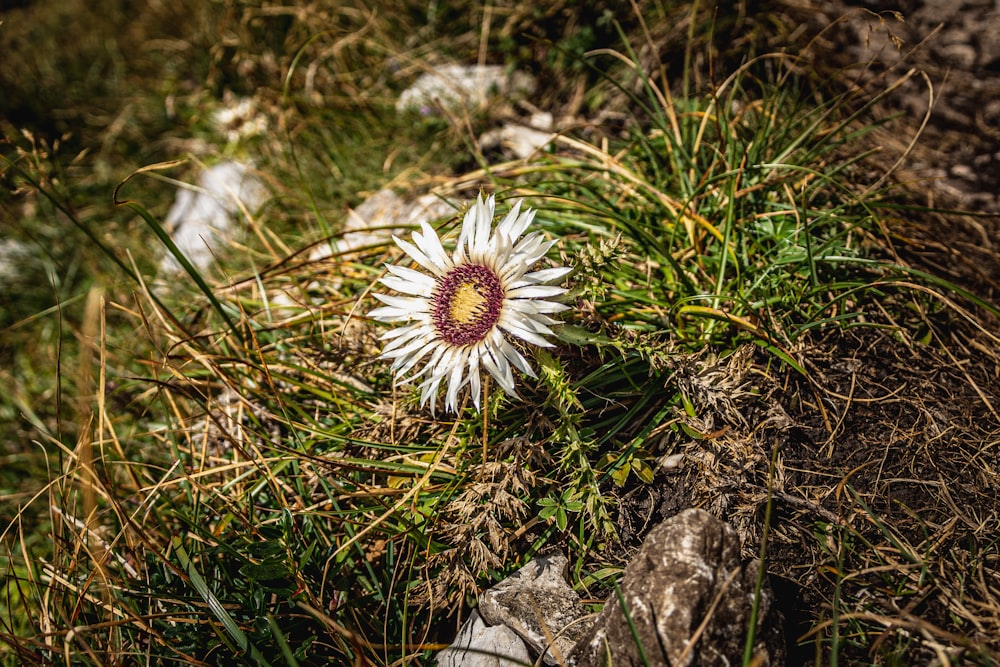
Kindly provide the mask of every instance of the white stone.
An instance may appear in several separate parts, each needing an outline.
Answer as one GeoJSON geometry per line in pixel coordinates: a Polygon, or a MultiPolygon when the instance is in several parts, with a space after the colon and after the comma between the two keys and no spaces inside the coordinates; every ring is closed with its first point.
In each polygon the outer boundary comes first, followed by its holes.
{"type": "Polygon", "coordinates": [[[480,148],[484,150],[498,146],[518,159],[524,159],[530,157],[537,151],[544,148],[550,144],[553,138],[553,134],[528,127],[511,123],[507,123],[501,127],[484,133],[479,140],[480,148]]]}
{"type": "Polygon", "coordinates": [[[679,453],[676,453],[664,456],[660,461],[660,467],[665,470],[670,470],[679,468],[685,458],[685,454],[683,452],[679,453]]]}
{"type": "Polygon", "coordinates": [[[523,641],[508,627],[501,625],[489,627],[485,624],[477,612],[473,610],[472,614],[462,627],[456,640],[448,647],[439,652],[436,657],[437,663],[440,667],[514,667],[532,663],[531,658],[523,641]]]}
{"type": "Polygon", "coordinates": [[[397,102],[397,111],[416,110],[429,114],[434,112],[435,106],[439,104],[446,108],[482,108],[494,96],[520,96],[533,94],[537,84],[531,75],[521,72],[506,72],[504,67],[495,65],[463,65],[453,64],[438,67],[424,73],[408,88],[404,90],[397,102]]]}
{"type": "Polygon", "coordinates": [[[32,249],[28,244],[13,238],[0,239],[0,282],[7,283],[18,282],[21,276],[23,266],[32,256],[32,249]]]}
{"type": "MultiPolygon", "coordinates": [[[[266,197],[266,191],[260,180],[251,173],[247,165],[234,161],[226,161],[205,169],[199,176],[197,187],[186,187],[179,190],[164,223],[177,247],[198,270],[203,271],[212,265],[215,255],[231,241],[234,231],[234,217],[241,215],[244,209],[251,213],[262,204],[266,197]]],[[[182,267],[172,254],[167,253],[161,261],[161,270],[179,273],[182,267]]]]}
{"type": "Polygon", "coordinates": [[[531,115],[526,124],[513,123],[509,122],[498,128],[486,132],[479,138],[479,145],[482,150],[486,150],[498,147],[519,159],[524,159],[530,157],[537,151],[546,147],[552,143],[554,137],[553,130],[553,117],[551,113],[545,112],[536,112],[531,115]]]}
{"type": "Polygon", "coordinates": [[[349,212],[344,224],[344,234],[316,247],[309,256],[309,261],[319,261],[337,253],[343,253],[390,242],[392,235],[402,233],[404,228],[417,225],[422,221],[431,222],[455,213],[454,207],[436,196],[426,195],[406,201],[390,189],[385,188],[373,194],[355,209],[349,212]]]}
{"type": "Polygon", "coordinates": [[[233,143],[243,139],[262,134],[268,129],[267,117],[257,112],[257,104],[253,98],[234,98],[228,94],[223,101],[223,106],[215,110],[211,116],[213,124],[217,132],[226,138],[228,142],[233,143]]]}
{"type": "Polygon", "coordinates": [[[580,637],[589,629],[589,625],[580,621],[588,614],[578,594],[568,585],[565,576],[568,566],[568,559],[560,553],[535,558],[509,577],[481,594],[479,600],[479,610],[485,621],[494,625],[504,624],[514,630],[536,652],[543,655],[544,662],[550,665],[561,665],[580,637]]]}

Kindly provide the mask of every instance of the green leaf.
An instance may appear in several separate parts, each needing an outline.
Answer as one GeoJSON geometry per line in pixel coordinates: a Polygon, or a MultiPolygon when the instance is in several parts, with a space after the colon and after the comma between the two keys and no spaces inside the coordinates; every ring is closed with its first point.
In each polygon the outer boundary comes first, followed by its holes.
{"type": "Polygon", "coordinates": [[[299,663],[291,649],[275,618],[269,613],[267,619],[271,633],[281,650],[282,656],[289,667],[298,667],[299,663]]]}
{"type": "Polygon", "coordinates": [[[283,579],[290,577],[292,574],[286,563],[282,560],[269,559],[258,563],[248,563],[239,568],[239,572],[252,581],[283,579]]]}
{"type": "Polygon", "coordinates": [[[124,202],[122,203],[139,215],[153,231],[174,258],[191,278],[206,297],[234,334],[242,341],[243,334],[198,270],[175,244],[171,235],[145,208],[133,202],[124,202]]]}
{"type": "Polygon", "coordinates": [[[553,504],[544,508],[538,513],[539,519],[547,520],[551,518],[557,511],[559,508],[553,504]]]}
{"type": "Polygon", "coordinates": [[[704,438],[704,434],[698,431],[692,427],[680,421],[679,425],[682,430],[690,437],[697,440],[701,440],[704,438]]]}
{"type": "Polygon", "coordinates": [[[800,364],[781,348],[759,339],[755,339],[754,342],[758,345],[776,356],[805,377],[808,374],[801,364],[800,364]]]}
{"type": "Polygon", "coordinates": [[[640,459],[634,458],[631,461],[631,468],[639,479],[646,484],[652,483],[654,478],[654,471],[646,462],[640,459]]]}
{"type": "Polygon", "coordinates": [[[620,466],[611,473],[611,477],[616,486],[622,487],[627,482],[629,471],[629,467],[625,466],[620,466]]]}
{"type": "Polygon", "coordinates": [[[578,346],[597,345],[610,345],[615,342],[605,334],[591,332],[583,327],[569,324],[563,324],[555,328],[557,338],[563,342],[578,346]]]}
{"type": "Polygon", "coordinates": [[[682,391],[679,395],[681,399],[683,407],[685,412],[688,416],[693,418],[697,416],[697,413],[692,403],[688,397],[682,391]]]}

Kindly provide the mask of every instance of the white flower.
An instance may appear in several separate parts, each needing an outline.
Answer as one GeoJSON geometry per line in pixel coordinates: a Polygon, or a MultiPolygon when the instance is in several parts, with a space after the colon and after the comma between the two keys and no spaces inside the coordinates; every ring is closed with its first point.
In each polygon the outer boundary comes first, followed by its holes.
{"type": "Polygon", "coordinates": [[[235,143],[241,139],[262,134],[267,130],[268,125],[266,117],[257,113],[255,100],[248,98],[241,98],[234,104],[231,96],[227,95],[224,101],[225,106],[212,112],[212,121],[218,131],[225,136],[228,142],[235,143]]]}
{"type": "Polygon", "coordinates": [[[558,322],[549,316],[569,307],[546,299],[565,293],[566,289],[548,284],[565,276],[571,269],[563,267],[529,271],[548,251],[556,241],[546,241],[540,232],[533,232],[518,241],[534,218],[533,209],[521,213],[518,201],[493,231],[495,203],[493,195],[484,201],[481,194],[464,217],[457,246],[449,257],[433,228],[424,221],[419,232],[412,233],[413,244],[394,236],[394,240],[424,272],[398,265],[387,265],[388,274],[380,282],[405,296],[374,294],[385,305],[370,312],[370,316],[383,323],[408,323],[381,336],[386,343],[380,357],[393,360],[392,370],[399,379],[426,359],[421,369],[398,383],[404,384],[421,378],[421,407],[429,401],[433,414],[440,385],[447,381],[445,409],[457,413],[459,392],[468,384],[476,408],[480,410],[481,390],[480,369],[486,369],[508,395],[516,397],[512,366],[532,377],[536,375],[520,351],[512,343],[512,337],[539,346],[552,346],[543,336],[553,334],[549,326],[558,322]]]}

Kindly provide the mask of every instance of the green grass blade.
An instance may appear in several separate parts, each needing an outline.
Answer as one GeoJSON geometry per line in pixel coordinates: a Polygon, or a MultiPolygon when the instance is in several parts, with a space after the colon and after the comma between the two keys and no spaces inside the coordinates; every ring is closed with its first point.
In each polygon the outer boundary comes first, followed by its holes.
{"type": "Polygon", "coordinates": [[[270,664],[251,643],[232,617],[225,609],[220,600],[214,595],[188,555],[181,542],[180,538],[175,537],[172,541],[172,547],[177,555],[181,565],[187,574],[193,587],[206,603],[212,613],[223,626],[228,634],[237,644],[256,664],[270,667],[270,664]]]}
{"type": "Polygon", "coordinates": [[[198,270],[176,245],[169,233],[144,207],[131,201],[121,202],[141,217],[191,278],[202,292],[209,300],[213,307],[242,342],[243,340],[242,333],[198,270]]]}

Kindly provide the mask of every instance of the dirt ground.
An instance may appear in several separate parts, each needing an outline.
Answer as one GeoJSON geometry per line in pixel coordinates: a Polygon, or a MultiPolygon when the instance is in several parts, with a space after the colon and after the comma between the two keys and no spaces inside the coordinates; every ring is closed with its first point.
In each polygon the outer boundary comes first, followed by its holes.
{"type": "Polygon", "coordinates": [[[810,2],[802,17],[814,31],[841,18],[842,22],[822,36],[818,52],[830,55],[825,66],[857,72],[864,66],[868,72],[857,76],[872,89],[913,69],[917,74],[883,102],[884,114],[902,113],[901,135],[884,137],[888,158],[904,149],[926,118],[926,124],[894,179],[920,195],[914,200],[929,207],[967,211],[976,215],[929,216],[918,228],[897,230],[905,239],[901,249],[918,264],[961,283],[991,303],[998,303],[1000,270],[997,245],[1000,234],[1000,108],[1000,5],[993,0],[935,0],[913,1],[897,0],[888,2],[810,2]],[[901,21],[888,10],[899,12],[901,21]],[[880,15],[869,13],[877,7],[880,15]]]}
{"type": "MultiPolygon", "coordinates": [[[[623,498],[619,521],[632,548],[650,526],[686,507],[699,505],[732,522],[743,535],[746,557],[758,556],[766,513],[770,512],[767,566],[786,618],[791,664],[821,662],[830,643],[839,641],[841,660],[857,663],[939,664],[954,660],[993,665],[1000,657],[1000,370],[997,318],[950,291],[935,309],[915,309],[912,322],[874,321],[884,326],[819,332],[796,350],[810,374],[765,372],[766,357],[758,356],[746,380],[758,389],[756,399],[733,399],[740,417],[733,419],[717,410],[713,427],[725,434],[686,445],[686,465],[623,498]]],[[[902,186],[898,201],[910,205],[887,230],[900,260],[918,270],[946,278],[987,303],[1000,304],[1000,39],[1000,5],[992,0],[857,3],[802,1],[773,3],[784,21],[799,22],[804,39],[820,35],[810,47],[814,67],[848,86],[861,86],[876,92],[914,68],[914,74],[879,106],[879,115],[902,114],[875,138],[885,149],[876,159],[885,169],[905,155],[892,180],[902,186]],[[910,146],[927,114],[932,89],[934,106],[917,143],[910,146]]],[[[704,395],[703,405],[718,404],[718,397],[704,395]]]]}

